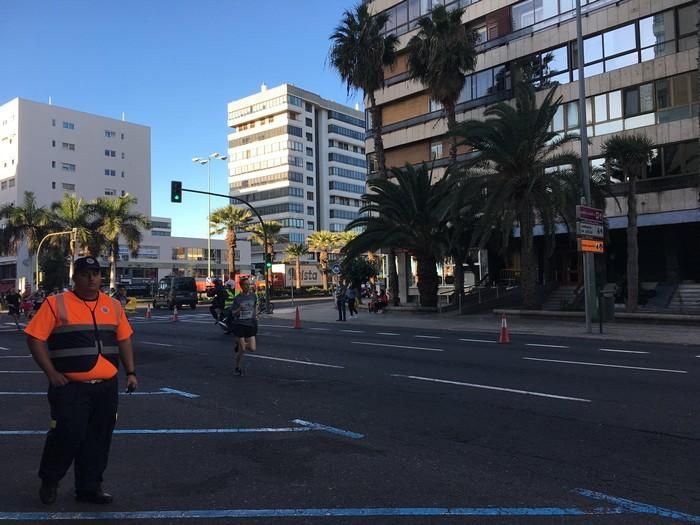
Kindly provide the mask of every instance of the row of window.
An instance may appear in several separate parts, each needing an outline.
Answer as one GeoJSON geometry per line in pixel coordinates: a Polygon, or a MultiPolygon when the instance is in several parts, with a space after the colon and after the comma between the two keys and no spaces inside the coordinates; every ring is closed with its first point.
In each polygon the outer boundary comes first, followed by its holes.
{"type": "Polygon", "coordinates": [[[361,132],[333,124],[328,124],[328,133],[334,133],[352,138],[358,140],[365,141],[365,134],[361,132]]]}
{"type": "Polygon", "coordinates": [[[261,201],[290,196],[304,198],[304,191],[302,188],[291,186],[286,187],[279,188],[263,191],[259,191],[252,193],[240,195],[241,198],[249,202],[261,201]]]}
{"type": "MultiPolygon", "coordinates": [[[[116,137],[116,132],[111,130],[105,130],[104,132],[104,136],[107,138],[112,138],[116,137]]],[[[125,139],[125,135],[126,134],[122,133],[119,135],[121,136],[121,140],[124,140],[125,139]]]]}
{"type": "MultiPolygon", "coordinates": [[[[226,250],[218,249],[213,249],[208,253],[206,248],[191,248],[179,247],[172,249],[172,260],[204,261],[209,259],[208,255],[209,255],[212,261],[218,263],[225,259],[226,250]]],[[[237,253],[234,253],[234,257],[238,257],[237,253]]]]}
{"type": "Polygon", "coordinates": [[[354,153],[358,153],[365,154],[365,148],[360,146],[355,145],[340,141],[339,140],[329,139],[329,147],[333,147],[341,149],[347,151],[353,151],[354,153]]]}
{"type": "Polygon", "coordinates": [[[341,182],[335,181],[329,181],[329,190],[335,190],[344,191],[359,194],[365,194],[365,186],[363,186],[341,182]]]}
{"type": "MultiPolygon", "coordinates": [[[[289,126],[283,126],[274,128],[238,139],[234,139],[230,140],[228,145],[230,149],[271,138],[289,133],[289,126]]],[[[301,128],[296,128],[297,132],[292,134],[300,137],[301,128]]]]}
{"type": "MultiPolygon", "coordinates": [[[[75,123],[70,121],[62,121],[62,129],[75,130],[75,123]]],[[[104,136],[107,138],[112,138],[116,137],[116,132],[111,130],[104,130],[104,136]]],[[[56,127],[57,123],[56,119],[52,119],[52,127],[56,127]]],[[[121,132],[121,140],[124,140],[125,134],[121,132]]]]}
{"type": "Polygon", "coordinates": [[[362,181],[366,181],[366,173],[362,172],[359,172],[343,168],[335,167],[329,167],[329,175],[333,176],[333,175],[352,179],[362,181]]]}
{"type": "Polygon", "coordinates": [[[299,167],[303,166],[304,162],[302,158],[289,156],[283,156],[270,159],[266,159],[247,164],[241,166],[237,166],[232,169],[232,175],[238,175],[260,170],[288,164],[299,167]]]}
{"type": "Polygon", "coordinates": [[[330,218],[353,220],[359,217],[359,213],[355,211],[344,210],[330,209],[330,218]]]}
{"type": "Polygon", "coordinates": [[[259,214],[264,216],[268,215],[286,213],[297,213],[301,214],[304,213],[304,208],[303,204],[293,202],[284,203],[259,207],[258,210],[259,214]]]}
{"type": "Polygon", "coordinates": [[[237,189],[258,186],[280,181],[287,180],[295,182],[303,183],[304,177],[302,173],[296,172],[283,172],[260,177],[257,177],[241,181],[237,181],[230,184],[230,189],[237,189]]]}
{"type": "Polygon", "coordinates": [[[290,218],[286,218],[278,221],[283,227],[287,228],[291,228],[304,229],[305,225],[305,219],[290,218]]]}
{"type": "Polygon", "coordinates": [[[291,95],[284,95],[258,103],[254,104],[250,106],[233,111],[229,113],[229,120],[237,119],[243,116],[259,112],[274,107],[282,105],[286,103],[300,107],[302,107],[302,100],[298,97],[291,95]]]}
{"type": "Polygon", "coordinates": [[[329,110],[328,114],[328,118],[341,121],[364,129],[365,123],[363,119],[358,118],[342,113],[333,110],[329,110]]]}
{"type": "Polygon", "coordinates": [[[301,244],[305,243],[305,237],[306,239],[305,234],[292,232],[288,234],[289,241],[293,243],[297,243],[301,244]]]}
{"type": "Polygon", "coordinates": [[[262,145],[244,150],[240,150],[231,154],[231,161],[237,161],[244,160],[271,153],[290,150],[299,152],[304,151],[304,144],[300,142],[289,140],[291,141],[281,141],[262,145]]]}
{"type": "Polygon", "coordinates": [[[366,160],[345,155],[336,153],[328,153],[328,161],[334,161],[343,163],[359,167],[366,168],[367,164],[366,160]]]}
{"type": "Polygon", "coordinates": [[[406,0],[385,11],[388,16],[387,22],[384,27],[384,33],[400,35],[416,28],[419,19],[429,15],[433,7],[437,5],[445,5],[449,9],[467,6],[479,0],[406,0]]]}
{"type": "Polygon", "coordinates": [[[330,204],[335,204],[347,206],[353,206],[358,208],[363,205],[361,199],[355,199],[347,197],[338,196],[332,195],[330,198],[330,204]]]}
{"type": "Polygon", "coordinates": [[[170,229],[171,227],[171,223],[162,221],[151,221],[150,226],[152,227],[150,228],[155,228],[170,229]]]}
{"type": "Polygon", "coordinates": [[[0,190],[4,190],[15,187],[15,178],[13,177],[14,178],[7,179],[0,182],[0,190]]]}
{"type": "MultiPolygon", "coordinates": [[[[252,129],[256,127],[256,120],[249,121],[251,122],[244,123],[232,128],[234,132],[244,131],[248,129],[252,129]]],[[[264,126],[266,124],[270,124],[274,122],[274,115],[269,117],[264,117],[260,119],[257,123],[260,127],[264,126]]]]}
{"type": "MultiPolygon", "coordinates": [[[[694,117],[698,116],[698,87],[695,72],[678,75],[586,98],[586,117],[589,135],[597,136],[694,117]]],[[[577,134],[579,127],[578,101],[561,105],[553,119],[551,130],[560,132],[567,131],[577,134]]]]}

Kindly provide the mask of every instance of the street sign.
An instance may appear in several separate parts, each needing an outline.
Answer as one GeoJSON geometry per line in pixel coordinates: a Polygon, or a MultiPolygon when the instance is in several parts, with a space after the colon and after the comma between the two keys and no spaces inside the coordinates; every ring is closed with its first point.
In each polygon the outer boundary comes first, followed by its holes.
{"type": "Polygon", "coordinates": [[[333,273],[337,275],[340,274],[341,269],[340,268],[339,264],[334,264],[331,269],[333,273]]]}
{"type": "Polygon", "coordinates": [[[603,224],[587,222],[579,221],[577,223],[577,236],[584,237],[591,237],[595,239],[604,239],[604,229],[602,225],[603,224]]]}
{"type": "Polygon", "coordinates": [[[604,253],[604,242],[595,240],[585,239],[579,239],[579,251],[585,252],[598,253],[604,253]]]}
{"type": "Polygon", "coordinates": [[[576,205],[576,216],[577,220],[585,220],[591,222],[598,223],[602,223],[603,219],[603,210],[586,206],[580,205],[576,205]]]}
{"type": "Polygon", "coordinates": [[[206,277],[206,284],[208,285],[212,284],[212,278],[210,277],[206,277]]]}

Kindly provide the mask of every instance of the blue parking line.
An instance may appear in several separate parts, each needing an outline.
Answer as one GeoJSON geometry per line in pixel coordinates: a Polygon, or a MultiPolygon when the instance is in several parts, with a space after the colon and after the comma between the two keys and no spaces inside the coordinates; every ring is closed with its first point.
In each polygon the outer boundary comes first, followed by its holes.
{"type": "Polygon", "coordinates": [[[361,439],[365,437],[365,435],[358,433],[316,423],[310,422],[300,419],[296,419],[291,422],[302,426],[310,428],[312,430],[318,430],[340,435],[346,437],[353,439],[361,439]]]}
{"type": "MultiPolygon", "coordinates": [[[[128,394],[124,392],[120,392],[120,395],[145,396],[162,395],[174,395],[189,398],[198,398],[199,395],[166,387],[159,390],[160,391],[150,392],[144,392],[138,391],[128,394]]],[[[33,392],[8,391],[0,391],[0,396],[47,396],[47,391],[33,392]]]]}
{"type": "Polygon", "coordinates": [[[585,497],[614,504],[618,507],[628,512],[643,514],[650,514],[670,518],[674,520],[700,524],[700,516],[693,515],[651,505],[637,502],[622,498],[612,496],[586,489],[578,489],[574,490],[575,493],[585,497]]]}
{"type": "Polygon", "coordinates": [[[576,508],[543,507],[539,508],[520,507],[452,508],[447,507],[427,508],[340,508],[276,509],[237,509],[215,510],[109,512],[58,512],[46,513],[36,512],[16,513],[8,512],[0,513],[0,520],[28,521],[33,520],[96,520],[199,519],[242,518],[299,518],[322,517],[437,517],[474,516],[493,517],[498,516],[521,517],[554,517],[622,514],[623,510],[616,508],[599,508],[587,510],[576,508]]]}

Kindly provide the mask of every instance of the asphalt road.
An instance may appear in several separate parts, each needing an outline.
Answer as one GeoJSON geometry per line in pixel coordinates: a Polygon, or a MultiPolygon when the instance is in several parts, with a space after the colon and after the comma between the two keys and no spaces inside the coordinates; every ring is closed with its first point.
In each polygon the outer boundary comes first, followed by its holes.
{"type": "Polygon", "coordinates": [[[0,471],[0,520],[81,519],[94,522],[160,523],[521,524],[625,524],[700,523],[700,472],[697,467],[700,439],[700,347],[633,343],[609,343],[572,338],[520,336],[510,345],[493,344],[493,335],[365,326],[360,319],[336,324],[306,323],[297,331],[285,320],[268,317],[261,320],[257,355],[246,358],[244,378],[233,376],[233,344],[201,309],[183,312],[176,323],[163,310],[153,319],[134,318],[140,395],[123,395],[105,486],[116,498],[109,508],[74,503],[71,495],[72,471],[62,483],[57,504],[48,509],[38,502],[36,470],[48,421],[45,379],[28,357],[23,338],[4,323],[0,329],[0,471]]]}

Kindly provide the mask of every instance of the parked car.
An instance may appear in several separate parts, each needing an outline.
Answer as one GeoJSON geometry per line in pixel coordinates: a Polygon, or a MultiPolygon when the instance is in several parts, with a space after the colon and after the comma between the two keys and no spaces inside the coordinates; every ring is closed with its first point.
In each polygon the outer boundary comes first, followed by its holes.
{"type": "Polygon", "coordinates": [[[194,277],[171,277],[161,278],[153,298],[153,308],[167,307],[171,309],[175,306],[182,307],[188,304],[191,308],[195,309],[198,301],[196,283],[194,277]]]}

